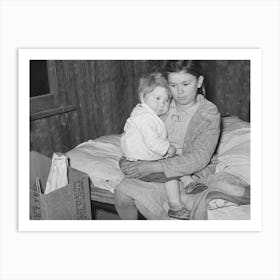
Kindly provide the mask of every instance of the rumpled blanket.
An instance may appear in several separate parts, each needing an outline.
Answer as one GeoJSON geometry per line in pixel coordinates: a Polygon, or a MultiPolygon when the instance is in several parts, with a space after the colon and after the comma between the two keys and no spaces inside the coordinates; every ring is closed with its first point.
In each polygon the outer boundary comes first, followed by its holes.
{"type": "Polygon", "coordinates": [[[222,119],[222,131],[218,147],[216,153],[217,163],[215,167],[215,173],[223,172],[227,172],[235,175],[250,184],[250,123],[243,121],[236,117],[226,117],[222,119]]]}
{"type": "Polygon", "coordinates": [[[217,199],[222,199],[233,203],[237,205],[241,205],[250,204],[250,185],[246,182],[240,178],[232,174],[225,172],[221,172],[208,176],[205,183],[209,188],[201,193],[195,195],[188,199],[193,199],[193,205],[191,211],[191,219],[199,220],[203,220],[208,219],[207,212],[208,214],[207,208],[210,201],[217,199]]]}
{"type": "Polygon", "coordinates": [[[191,219],[207,219],[207,207],[210,202],[216,199],[219,200],[221,199],[238,205],[250,204],[250,123],[243,121],[236,117],[224,117],[222,120],[222,131],[217,151],[210,164],[206,169],[192,177],[196,180],[204,183],[208,186],[207,190],[193,197],[193,204],[191,214],[191,219]]]}

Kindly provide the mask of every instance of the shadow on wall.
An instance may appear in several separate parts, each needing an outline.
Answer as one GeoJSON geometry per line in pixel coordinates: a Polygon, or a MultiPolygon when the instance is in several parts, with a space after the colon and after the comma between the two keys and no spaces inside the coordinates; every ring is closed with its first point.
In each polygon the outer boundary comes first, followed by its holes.
{"type": "Polygon", "coordinates": [[[205,82],[207,97],[209,100],[216,104],[223,116],[233,115],[238,117],[245,121],[250,121],[250,60],[237,60],[229,61],[221,60],[219,61],[203,61],[202,63],[205,74],[205,82]]]}

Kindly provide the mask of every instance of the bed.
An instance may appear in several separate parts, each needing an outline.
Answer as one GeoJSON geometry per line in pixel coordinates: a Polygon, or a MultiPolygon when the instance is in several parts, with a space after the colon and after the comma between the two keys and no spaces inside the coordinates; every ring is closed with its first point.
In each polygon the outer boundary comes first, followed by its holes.
{"type": "MultiPolygon", "coordinates": [[[[114,209],[114,189],[120,183],[124,176],[119,167],[118,163],[121,156],[120,141],[120,135],[107,135],[80,144],[66,153],[72,167],[87,173],[90,179],[91,193],[91,200],[95,206],[114,209]]],[[[221,135],[215,156],[216,160],[215,169],[214,173],[218,176],[224,172],[232,174],[250,185],[250,123],[241,120],[237,117],[223,117],[221,135]]],[[[208,219],[215,220],[246,220],[250,219],[250,204],[242,205],[228,201],[224,199],[214,199],[207,206],[208,219]]]]}

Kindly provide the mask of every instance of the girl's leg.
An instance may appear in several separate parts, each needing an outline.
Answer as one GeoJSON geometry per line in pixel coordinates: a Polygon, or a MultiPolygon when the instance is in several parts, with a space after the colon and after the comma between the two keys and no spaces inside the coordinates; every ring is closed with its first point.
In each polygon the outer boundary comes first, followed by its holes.
{"type": "Polygon", "coordinates": [[[179,208],[183,205],[181,200],[180,193],[179,182],[176,180],[171,180],[173,181],[166,182],[165,185],[168,197],[170,207],[173,208],[179,208]]]}
{"type": "Polygon", "coordinates": [[[114,201],[115,199],[115,207],[121,219],[126,220],[137,220],[138,218],[138,211],[136,207],[133,199],[122,192],[117,188],[115,190],[114,201]]]}

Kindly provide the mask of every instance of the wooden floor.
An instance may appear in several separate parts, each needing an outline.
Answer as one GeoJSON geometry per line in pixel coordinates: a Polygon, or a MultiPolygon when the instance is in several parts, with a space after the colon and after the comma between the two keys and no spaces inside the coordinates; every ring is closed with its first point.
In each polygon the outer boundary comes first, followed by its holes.
{"type": "Polygon", "coordinates": [[[95,212],[94,219],[97,220],[120,220],[120,217],[115,213],[110,212],[102,209],[97,209],[95,212]]]}
{"type": "MultiPolygon", "coordinates": [[[[114,205],[92,201],[91,207],[92,209],[92,219],[95,220],[120,220],[120,218],[117,213],[115,208],[114,205]]],[[[141,220],[146,220],[145,217],[142,216],[141,213],[138,213],[138,219],[141,220]]]]}
{"type": "Polygon", "coordinates": [[[115,208],[114,205],[95,201],[91,201],[92,217],[92,219],[97,220],[120,220],[115,208]]]}

